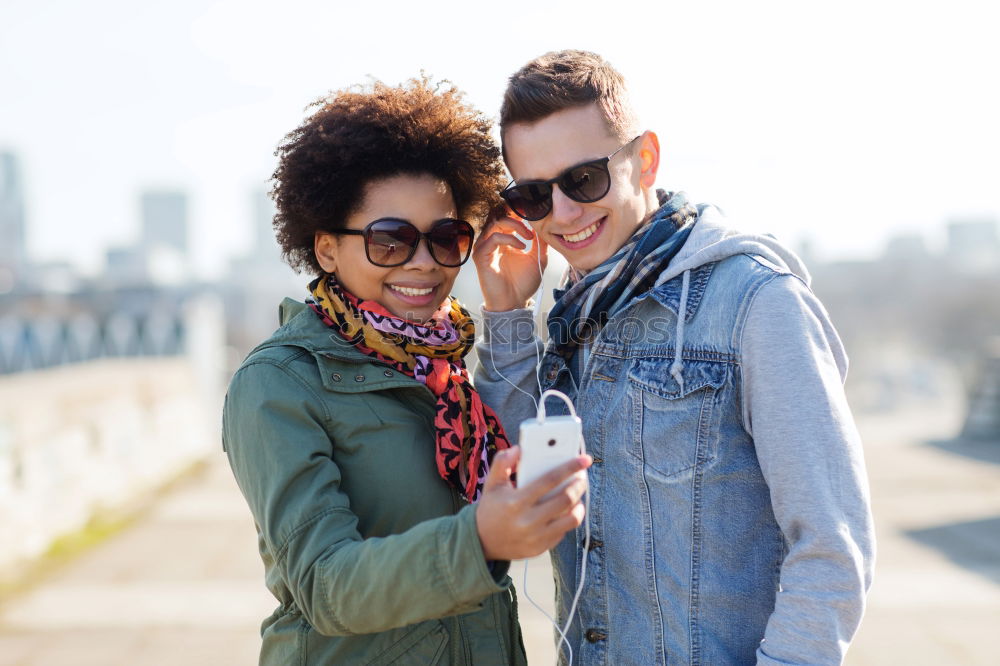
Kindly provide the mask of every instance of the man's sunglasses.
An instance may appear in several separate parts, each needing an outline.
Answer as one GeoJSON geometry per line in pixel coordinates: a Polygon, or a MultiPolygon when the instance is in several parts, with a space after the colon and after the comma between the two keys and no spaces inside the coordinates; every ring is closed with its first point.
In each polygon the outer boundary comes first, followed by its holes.
{"type": "Polygon", "coordinates": [[[515,185],[513,180],[500,194],[516,215],[527,221],[537,221],[546,217],[552,209],[552,185],[557,184],[562,192],[572,200],[582,203],[592,203],[604,197],[610,189],[611,179],[608,164],[611,158],[638,139],[640,134],[606,157],[582,163],[568,168],[552,179],[526,182],[515,185]]]}
{"type": "Polygon", "coordinates": [[[441,266],[456,267],[466,262],[470,255],[474,238],[474,229],[467,221],[447,218],[436,221],[428,232],[422,232],[408,221],[395,218],[381,218],[366,225],[363,230],[343,229],[334,230],[329,233],[344,235],[360,235],[364,237],[366,255],[370,263],[382,267],[393,267],[402,265],[411,260],[422,237],[426,240],[431,257],[441,266]]]}

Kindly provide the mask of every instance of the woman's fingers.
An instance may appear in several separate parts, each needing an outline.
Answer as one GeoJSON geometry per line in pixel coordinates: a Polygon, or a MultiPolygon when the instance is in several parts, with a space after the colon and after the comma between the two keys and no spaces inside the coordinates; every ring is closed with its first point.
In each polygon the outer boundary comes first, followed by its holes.
{"type": "Polygon", "coordinates": [[[557,545],[564,537],[566,533],[581,526],[585,519],[585,508],[581,502],[574,506],[572,510],[560,516],[549,523],[546,527],[546,536],[544,546],[544,550],[549,550],[557,545]]]}
{"type": "Polygon", "coordinates": [[[582,470],[589,468],[592,463],[592,458],[588,455],[578,455],[572,459],[557,466],[529,484],[522,489],[522,500],[529,505],[535,505],[548,493],[566,480],[570,476],[582,470]]]}
{"type": "Polygon", "coordinates": [[[590,462],[589,456],[580,456],[523,489],[515,489],[510,482],[510,476],[516,470],[520,455],[520,447],[513,447],[496,454],[484,485],[484,493],[478,504],[476,523],[484,553],[488,559],[521,559],[535,556],[553,547],[562,537],[564,533],[580,525],[584,518],[585,509],[580,501],[586,489],[586,479],[580,470],[590,462]],[[536,492],[550,492],[549,496],[538,502],[536,492]],[[565,484],[554,491],[547,480],[565,484]],[[567,475],[561,473],[574,469],[567,475]]]}
{"type": "Polygon", "coordinates": [[[483,485],[484,490],[492,490],[498,487],[511,485],[511,476],[515,470],[520,457],[520,447],[515,445],[509,448],[497,452],[493,459],[488,473],[483,485]]]}
{"type": "Polygon", "coordinates": [[[542,522],[549,522],[570,511],[580,504],[581,500],[587,489],[587,481],[584,472],[578,472],[575,476],[544,496],[535,506],[533,519],[542,522]]]}

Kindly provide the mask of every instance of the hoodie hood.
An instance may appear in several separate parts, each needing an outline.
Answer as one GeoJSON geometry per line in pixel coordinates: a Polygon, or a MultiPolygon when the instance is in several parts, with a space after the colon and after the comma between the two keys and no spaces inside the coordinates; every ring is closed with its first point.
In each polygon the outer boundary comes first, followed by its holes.
{"type": "Polygon", "coordinates": [[[772,236],[768,234],[744,233],[725,227],[723,214],[714,206],[708,205],[703,207],[688,239],[655,283],[659,285],[698,267],[740,254],[755,255],[773,265],[777,270],[794,274],[808,285],[811,281],[808,271],[799,257],[782,245],[772,236]]]}
{"type": "Polygon", "coordinates": [[[683,364],[682,356],[691,271],[707,264],[740,254],[753,255],[772,265],[778,271],[794,274],[809,286],[811,279],[805,266],[795,254],[780,244],[772,235],[764,234],[742,233],[725,227],[722,213],[715,206],[700,206],[700,214],[687,240],[658,279],[654,288],[682,275],[682,281],[675,335],[675,356],[669,370],[671,375],[684,391],[683,364]]]}

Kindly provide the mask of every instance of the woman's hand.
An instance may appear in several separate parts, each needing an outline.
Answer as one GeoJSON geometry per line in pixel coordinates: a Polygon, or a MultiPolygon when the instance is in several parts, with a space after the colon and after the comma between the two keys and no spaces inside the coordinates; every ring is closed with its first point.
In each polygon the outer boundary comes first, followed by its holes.
{"type": "Polygon", "coordinates": [[[525,307],[528,300],[537,290],[541,280],[541,273],[547,264],[547,246],[524,221],[510,215],[505,206],[498,209],[488,220],[475,245],[473,253],[486,309],[499,312],[525,307]],[[533,240],[531,249],[527,251],[527,245],[516,237],[515,233],[524,238],[533,240]]]}
{"type": "Polygon", "coordinates": [[[515,488],[510,478],[520,457],[520,447],[514,446],[496,454],[484,484],[483,494],[478,503],[476,514],[477,531],[487,560],[510,560],[534,557],[554,547],[566,532],[582,524],[585,511],[581,499],[586,489],[586,476],[581,472],[593,464],[590,455],[581,455],[559,466],[522,488],[515,488]],[[575,475],[567,484],[560,485],[575,475]]]}

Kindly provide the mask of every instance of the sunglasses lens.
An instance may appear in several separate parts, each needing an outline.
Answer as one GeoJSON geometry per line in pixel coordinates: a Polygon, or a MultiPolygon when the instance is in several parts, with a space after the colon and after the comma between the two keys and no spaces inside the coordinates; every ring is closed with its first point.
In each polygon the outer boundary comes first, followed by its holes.
{"type": "Polygon", "coordinates": [[[451,267],[462,265],[469,257],[473,243],[474,233],[473,229],[469,223],[459,220],[446,220],[437,224],[429,233],[430,249],[432,257],[441,265],[451,267]]]}
{"type": "Polygon", "coordinates": [[[420,238],[418,230],[412,225],[404,221],[398,220],[381,220],[370,226],[366,240],[366,247],[369,259],[374,264],[384,266],[395,266],[405,263],[411,256],[416,245],[420,238]]]}
{"type": "Polygon", "coordinates": [[[501,194],[513,211],[522,218],[529,221],[540,220],[550,213],[552,203],[551,196],[552,191],[550,183],[528,183],[507,188],[501,194]]]}
{"type": "Polygon", "coordinates": [[[581,203],[589,203],[599,200],[607,194],[610,188],[610,176],[605,163],[592,163],[578,166],[565,172],[560,181],[560,187],[567,196],[581,203]]]}

